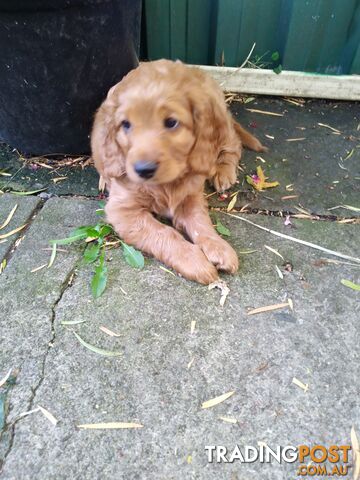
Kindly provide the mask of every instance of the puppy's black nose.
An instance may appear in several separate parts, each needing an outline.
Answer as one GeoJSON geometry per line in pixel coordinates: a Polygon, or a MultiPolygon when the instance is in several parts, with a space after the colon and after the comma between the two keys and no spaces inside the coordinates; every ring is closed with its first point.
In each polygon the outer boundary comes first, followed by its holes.
{"type": "Polygon", "coordinates": [[[148,179],[152,178],[154,176],[158,166],[156,163],[150,161],[140,160],[134,164],[134,169],[135,171],[141,178],[148,179]]]}

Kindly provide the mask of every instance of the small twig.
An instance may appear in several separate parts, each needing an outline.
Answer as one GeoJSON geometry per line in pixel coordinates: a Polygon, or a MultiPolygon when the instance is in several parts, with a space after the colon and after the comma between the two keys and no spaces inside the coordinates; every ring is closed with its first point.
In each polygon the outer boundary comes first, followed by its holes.
{"type": "Polygon", "coordinates": [[[244,61],[237,69],[230,73],[220,85],[220,87],[224,87],[223,86],[227,81],[229,78],[235,74],[246,65],[250,58],[255,48],[256,44],[255,41],[248,55],[244,61]]]}
{"type": "Polygon", "coordinates": [[[262,230],[277,236],[309,247],[326,253],[341,258],[359,263],[360,263],[360,258],[358,258],[347,255],[325,248],[313,243],[298,239],[282,233],[267,228],[257,224],[247,219],[240,217],[236,215],[224,212],[225,214],[238,219],[242,221],[252,225],[262,230]]]}

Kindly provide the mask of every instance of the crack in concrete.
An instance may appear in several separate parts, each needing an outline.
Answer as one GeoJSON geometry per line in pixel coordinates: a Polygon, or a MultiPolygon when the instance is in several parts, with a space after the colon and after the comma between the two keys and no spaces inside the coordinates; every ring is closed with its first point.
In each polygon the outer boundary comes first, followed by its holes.
{"type": "Polygon", "coordinates": [[[34,208],[29,214],[25,222],[26,226],[21,232],[20,236],[14,238],[13,242],[9,246],[2,259],[6,261],[7,266],[17,249],[20,243],[21,242],[17,243],[19,239],[25,235],[31,226],[33,221],[44,206],[46,201],[41,200],[34,208]]]}
{"type": "MultiPolygon", "coordinates": [[[[230,213],[247,215],[258,215],[283,218],[287,216],[293,217],[300,214],[300,212],[295,212],[288,210],[270,210],[262,208],[253,208],[247,207],[246,210],[237,209],[233,209],[230,213]]],[[[321,214],[309,213],[308,218],[312,220],[319,221],[328,221],[335,222],[333,221],[347,220],[349,223],[351,219],[355,223],[360,222],[360,218],[355,216],[349,217],[330,215],[321,214]]],[[[209,210],[222,213],[228,213],[226,207],[209,207],[209,210]]],[[[307,217],[305,215],[300,219],[306,219],[307,217]]]]}
{"type": "MultiPolygon", "coordinates": [[[[76,262],[60,286],[60,293],[51,306],[51,316],[50,320],[51,330],[51,336],[42,360],[40,373],[40,377],[37,383],[34,387],[31,387],[31,394],[26,412],[33,409],[37,392],[41,386],[45,378],[46,363],[50,351],[53,346],[56,339],[55,320],[56,322],[56,309],[67,289],[73,285],[72,280],[77,266],[76,262]]],[[[8,456],[11,452],[14,443],[16,430],[16,424],[25,417],[22,416],[15,419],[11,425],[6,425],[4,431],[7,430],[10,436],[9,443],[4,455],[3,459],[0,459],[0,473],[2,472],[8,456]]]]}

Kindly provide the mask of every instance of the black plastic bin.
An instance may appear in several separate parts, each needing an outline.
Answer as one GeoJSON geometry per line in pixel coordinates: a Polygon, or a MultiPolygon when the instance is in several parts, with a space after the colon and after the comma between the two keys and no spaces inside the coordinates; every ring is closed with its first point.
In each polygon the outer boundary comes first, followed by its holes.
{"type": "Polygon", "coordinates": [[[23,152],[37,154],[57,153],[62,154],[77,154],[90,152],[89,135],[94,114],[110,87],[117,82],[129,71],[137,65],[140,34],[141,0],[0,0],[0,139],[23,152]]]}

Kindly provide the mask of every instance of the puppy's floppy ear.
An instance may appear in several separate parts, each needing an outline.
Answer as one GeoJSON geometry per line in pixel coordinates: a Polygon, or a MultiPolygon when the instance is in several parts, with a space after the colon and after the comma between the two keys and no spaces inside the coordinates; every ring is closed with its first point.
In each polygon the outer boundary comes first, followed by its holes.
{"type": "Polygon", "coordinates": [[[120,177],[124,173],[125,167],[125,162],[123,153],[116,139],[117,127],[115,123],[115,112],[116,106],[113,99],[114,87],[109,92],[107,98],[96,113],[91,136],[91,142],[92,156],[94,160],[95,166],[101,176],[108,180],[112,178],[120,177]]]}
{"type": "Polygon", "coordinates": [[[228,119],[225,103],[218,97],[217,92],[207,91],[208,89],[192,88],[188,94],[192,112],[194,128],[194,132],[196,140],[190,158],[190,166],[194,172],[211,176],[214,174],[215,165],[217,157],[215,152],[221,138],[226,135],[228,119]]]}

